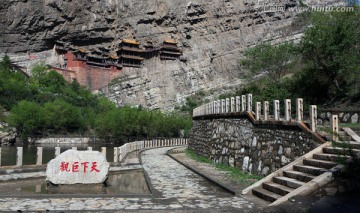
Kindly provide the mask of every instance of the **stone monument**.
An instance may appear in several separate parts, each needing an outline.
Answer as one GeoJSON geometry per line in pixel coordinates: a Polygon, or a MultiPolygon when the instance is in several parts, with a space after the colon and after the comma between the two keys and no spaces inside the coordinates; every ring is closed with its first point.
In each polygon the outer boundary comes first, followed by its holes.
{"type": "Polygon", "coordinates": [[[46,182],[55,185],[63,185],[86,184],[104,184],[108,177],[109,171],[110,166],[103,154],[97,151],[87,151],[67,150],[52,160],[47,164],[46,177],[46,182]]]}

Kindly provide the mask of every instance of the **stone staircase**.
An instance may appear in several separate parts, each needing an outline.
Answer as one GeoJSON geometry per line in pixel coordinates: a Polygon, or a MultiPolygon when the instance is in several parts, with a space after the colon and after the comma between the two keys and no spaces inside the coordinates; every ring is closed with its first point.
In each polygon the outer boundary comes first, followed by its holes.
{"type": "Polygon", "coordinates": [[[341,172],[344,166],[339,163],[351,159],[350,152],[350,148],[354,154],[360,154],[360,143],[354,142],[338,142],[333,144],[328,142],[299,158],[295,161],[269,175],[263,179],[244,190],[242,193],[245,194],[251,193],[256,196],[262,199],[271,202],[269,206],[277,205],[288,200],[290,198],[297,195],[306,195],[324,185],[332,180],[335,173],[341,172]]]}

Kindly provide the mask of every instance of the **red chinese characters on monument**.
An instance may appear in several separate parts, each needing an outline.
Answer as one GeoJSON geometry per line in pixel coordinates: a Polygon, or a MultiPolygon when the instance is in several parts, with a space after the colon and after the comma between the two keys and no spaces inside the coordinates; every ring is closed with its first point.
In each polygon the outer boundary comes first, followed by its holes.
{"type": "Polygon", "coordinates": [[[75,162],[72,164],[71,164],[68,162],[61,162],[60,167],[60,171],[63,172],[70,172],[74,173],[79,172],[85,172],[83,173],[90,172],[100,172],[100,171],[97,167],[97,162],[92,162],[91,165],[90,169],[89,167],[89,163],[91,162],[75,162]]]}

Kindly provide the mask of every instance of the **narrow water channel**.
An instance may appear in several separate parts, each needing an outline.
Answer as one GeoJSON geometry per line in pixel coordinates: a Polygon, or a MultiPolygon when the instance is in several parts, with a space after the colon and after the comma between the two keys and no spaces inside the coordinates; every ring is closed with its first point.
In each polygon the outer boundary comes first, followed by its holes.
{"type": "MultiPolygon", "coordinates": [[[[49,162],[50,160],[54,158],[55,152],[55,147],[61,147],[61,153],[73,147],[77,147],[78,150],[86,150],[90,147],[97,151],[101,151],[101,147],[107,147],[107,153],[106,155],[108,162],[113,162],[114,150],[114,144],[108,144],[90,143],[88,144],[25,144],[19,147],[23,147],[23,165],[32,165],[36,164],[37,147],[43,147],[43,163],[45,164],[49,162]]],[[[15,165],[16,163],[17,146],[13,145],[1,145],[1,165],[4,166],[15,165]]]]}
{"type": "Polygon", "coordinates": [[[85,186],[57,187],[47,188],[45,178],[41,178],[32,180],[10,181],[5,183],[0,183],[0,196],[7,195],[20,195],[47,194],[74,194],[78,195],[85,194],[99,194],[122,195],[146,195],[150,194],[146,180],[144,174],[142,170],[131,170],[131,171],[112,173],[109,176],[106,186],[99,184],[100,185],[85,186]]]}

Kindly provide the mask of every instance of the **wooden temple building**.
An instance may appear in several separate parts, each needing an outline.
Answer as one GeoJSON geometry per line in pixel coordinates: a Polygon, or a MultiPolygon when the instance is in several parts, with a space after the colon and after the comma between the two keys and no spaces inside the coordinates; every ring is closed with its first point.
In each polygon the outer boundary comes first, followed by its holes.
{"type": "Polygon", "coordinates": [[[161,45],[156,47],[149,45],[144,45],[144,47],[140,47],[141,43],[135,40],[127,39],[123,39],[115,49],[103,47],[94,48],[89,50],[82,48],[74,47],[69,43],[58,41],[54,47],[56,54],[62,58],[62,63],[57,66],[53,66],[52,68],[64,76],[65,79],[71,82],[76,78],[78,82],[92,90],[97,90],[107,86],[113,79],[119,77],[123,68],[128,67],[137,68],[141,68],[143,61],[151,58],[158,57],[162,60],[179,60],[184,61],[182,54],[182,49],[177,46],[177,42],[171,39],[165,40],[161,45]]]}
{"type": "Polygon", "coordinates": [[[138,68],[141,67],[141,64],[144,59],[143,57],[144,55],[144,50],[140,48],[140,42],[139,42],[132,40],[127,39],[123,39],[120,43],[117,52],[118,58],[119,56],[119,63],[123,65],[124,66],[130,67],[134,67],[138,68]]]}
{"type": "Polygon", "coordinates": [[[179,60],[181,55],[182,55],[182,51],[181,49],[177,47],[177,42],[171,39],[169,39],[164,41],[160,49],[160,59],[163,60],[179,60]]]}

